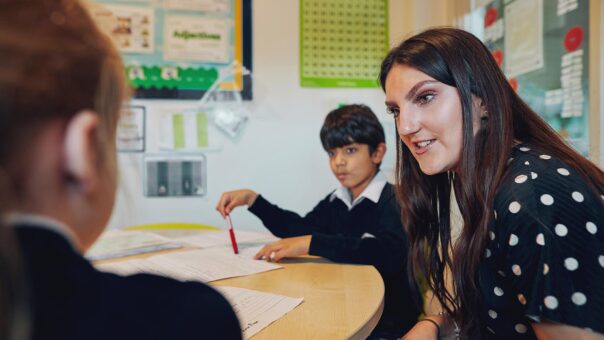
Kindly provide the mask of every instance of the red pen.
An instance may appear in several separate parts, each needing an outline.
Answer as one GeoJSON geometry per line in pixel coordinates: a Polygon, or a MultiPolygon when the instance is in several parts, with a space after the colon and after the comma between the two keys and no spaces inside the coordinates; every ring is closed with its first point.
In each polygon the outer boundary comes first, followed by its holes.
{"type": "Polygon", "coordinates": [[[229,232],[233,250],[235,254],[238,254],[238,248],[236,240],[230,215],[228,215],[226,216],[229,224],[229,232]]]}

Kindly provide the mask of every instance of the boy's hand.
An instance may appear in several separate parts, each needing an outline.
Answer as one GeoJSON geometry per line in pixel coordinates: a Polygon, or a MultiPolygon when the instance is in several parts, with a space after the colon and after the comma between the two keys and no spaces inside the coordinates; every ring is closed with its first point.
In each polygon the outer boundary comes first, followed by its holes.
{"type": "Polygon", "coordinates": [[[231,213],[234,208],[238,206],[245,205],[249,206],[254,203],[258,195],[257,193],[251,190],[247,189],[241,189],[239,190],[225,192],[222,194],[217,204],[216,209],[221,215],[224,218],[231,213]]]}
{"type": "Polygon", "coordinates": [[[311,235],[306,235],[304,236],[286,238],[267,245],[258,252],[254,257],[254,259],[263,259],[269,262],[277,262],[286,257],[295,257],[303,255],[308,255],[311,239],[311,235]]]}

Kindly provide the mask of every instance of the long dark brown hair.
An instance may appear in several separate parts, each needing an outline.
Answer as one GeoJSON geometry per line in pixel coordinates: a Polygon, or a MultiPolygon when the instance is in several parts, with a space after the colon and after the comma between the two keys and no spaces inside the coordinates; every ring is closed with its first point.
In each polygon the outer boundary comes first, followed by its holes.
{"type": "Polygon", "coordinates": [[[445,84],[456,88],[462,103],[463,139],[457,171],[429,176],[424,174],[409,149],[398,138],[396,174],[397,195],[402,209],[402,220],[408,234],[410,245],[409,265],[411,281],[424,277],[443,307],[457,322],[466,336],[480,332],[478,312],[481,304],[477,275],[480,262],[488,241],[488,223],[493,213],[494,198],[515,141],[526,142],[546,150],[570,166],[598,193],[604,192],[604,173],[596,166],[569,147],[552,128],[515,93],[489,51],[475,36],[462,30],[453,28],[434,28],[413,36],[391,50],[381,65],[380,82],[384,91],[387,76],[394,65],[408,65],[445,84]],[[452,186],[463,218],[463,229],[450,257],[451,238],[449,213],[452,186]],[[472,94],[482,100],[482,108],[488,112],[488,119],[474,134],[473,121],[472,94]],[[453,276],[453,292],[446,291],[444,276],[445,266],[450,266],[453,276]]]}

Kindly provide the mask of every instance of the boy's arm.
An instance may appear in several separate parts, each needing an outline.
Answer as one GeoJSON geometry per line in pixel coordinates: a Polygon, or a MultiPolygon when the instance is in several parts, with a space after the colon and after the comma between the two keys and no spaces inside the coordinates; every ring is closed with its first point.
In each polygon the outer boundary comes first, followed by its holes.
{"type": "Polygon", "coordinates": [[[336,262],[341,262],[374,265],[382,273],[395,273],[403,270],[406,264],[407,252],[407,241],[400,218],[400,210],[393,195],[381,206],[375,219],[375,227],[371,227],[371,231],[360,237],[354,237],[339,235],[331,235],[318,232],[312,233],[312,237],[309,254],[324,257],[336,262]]]}
{"type": "Polygon", "coordinates": [[[297,236],[308,235],[320,229],[319,221],[325,221],[326,216],[325,208],[329,202],[329,196],[323,200],[309,213],[303,217],[294,212],[283,209],[267,201],[262,195],[258,195],[254,203],[247,209],[261,219],[265,227],[277,237],[284,238],[297,236]]]}

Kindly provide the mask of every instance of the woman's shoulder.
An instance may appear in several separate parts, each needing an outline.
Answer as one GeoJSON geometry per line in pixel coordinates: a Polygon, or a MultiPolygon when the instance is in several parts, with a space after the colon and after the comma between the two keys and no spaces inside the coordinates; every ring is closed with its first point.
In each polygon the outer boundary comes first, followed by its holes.
{"type": "Polygon", "coordinates": [[[579,175],[575,169],[548,151],[526,144],[519,144],[513,148],[503,177],[498,187],[496,195],[496,203],[501,203],[515,197],[527,199],[531,198],[535,201],[526,203],[537,203],[541,201],[546,205],[558,195],[561,200],[572,199],[576,202],[581,200],[580,195],[584,200],[586,195],[594,196],[592,191],[584,179],[579,175]]]}
{"type": "Polygon", "coordinates": [[[497,189],[494,204],[495,214],[500,216],[507,221],[499,221],[508,225],[507,229],[525,223],[516,223],[520,219],[535,221],[541,224],[548,224],[561,220],[568,220],[569,216],[581,214],[600,220],[604,219],[602,213],[603,197],[595,193],[585,180],[579,175],[575,169],[545,150],[539,149],[526,144],[521,144],[513,148],[506,171],[497,189]]]}

